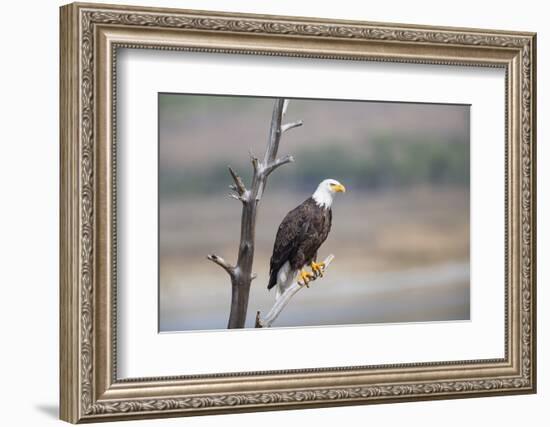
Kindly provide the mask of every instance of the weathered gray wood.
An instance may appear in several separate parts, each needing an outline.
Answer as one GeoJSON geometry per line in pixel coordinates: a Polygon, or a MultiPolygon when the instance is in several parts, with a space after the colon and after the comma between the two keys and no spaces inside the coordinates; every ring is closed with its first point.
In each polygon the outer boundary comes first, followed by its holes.
{"type": "Polygon", "coordinates": [[[277,99],[274,105],[268,141],[264,158],[261,162],[251,154],[253,170],[252,181],[248,190],[239,175],[229,166],[229,171],[234,183],[230,187],[233,192],[230,196],[242,202],[241,229],[237,260],[236,266],[231,265],[222,258],[214,254],[210,254],[207,258],[221,267],[229,274],[232,287],[232,294],[228,328],[244,328],[245,324],[251,283],[256,275],[252,272],[255,244],[255,230],[257,211],[268,177],[276,168],[293,161],[292,155],[278,159],[277,155],[280,139],[283,132],[302,125],[301,121],[282,125],[282,120],[288,105],[288,100],[277,99]]]}
{"type": "MultiPolygon", "coordinates": [[[[301,283],[296,279],[275,302],[268,314],[263,318],[262,318],[259,310],[257,313],[255,327],[258,328],[265,328],[270,327],[297,292],[298,292],[307,285],[301,283]]],[[[324,265],[321,269],[323,274],[335,257],[331,254],[323,261],[324,265]]],[[[309,281],[307,287],[312,282],[322,277],[322,275],[315,276],[309,281]]]]}

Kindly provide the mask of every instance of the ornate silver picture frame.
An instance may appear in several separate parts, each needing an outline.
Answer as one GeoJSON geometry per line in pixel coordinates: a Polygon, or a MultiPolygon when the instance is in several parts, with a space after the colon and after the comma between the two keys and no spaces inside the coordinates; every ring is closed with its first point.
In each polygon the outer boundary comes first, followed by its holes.
{"type": "MultiPolygon", "coordinates": [[[[535,125],[536,37],[533,33],[329,20],[76,3],[61,7],[60,120],[61,153],[60,288],[60,418],[71,423],[346,405],[529,393],[536,392],[536,129],[535,125]],[[161,377],[120,378],[117,374],[117,241],[116,72],[117,54],[120,49],[142,49],[249,55],[455,66],[490,67],[504,69],[505,81],[501,96],[505,99],[504,184],[504,243],[504,338],[502,358],[333,367],[161,377]]],[[[492,164],[485,164],[484,170],[491,175],[492,164]]]]}

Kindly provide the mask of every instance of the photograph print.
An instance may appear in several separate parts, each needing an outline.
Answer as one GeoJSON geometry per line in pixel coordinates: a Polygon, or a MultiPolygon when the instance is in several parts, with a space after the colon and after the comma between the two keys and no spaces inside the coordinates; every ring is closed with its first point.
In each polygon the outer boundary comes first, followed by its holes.
{"type": "Polygon", "coordinates": [[[169,93],[158,93],[159,178],[159,333],[249,328],[306,327],[413,322],[470,321],[470,105],[260,97],[169,93]]]}

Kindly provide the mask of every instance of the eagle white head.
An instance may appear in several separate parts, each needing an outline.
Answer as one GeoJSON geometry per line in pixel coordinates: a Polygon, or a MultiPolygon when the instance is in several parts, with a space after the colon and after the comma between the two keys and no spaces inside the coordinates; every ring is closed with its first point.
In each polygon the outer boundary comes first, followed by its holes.
{"type": "Polygon", "coordinates": [[[336,180],[332,179],[324,179],[318,186],[312,197],[318,205],[324,208],[330,208],[332,204],[334,196],[337,193],[346,191],[345,187],[341,183],[336,180]]]}

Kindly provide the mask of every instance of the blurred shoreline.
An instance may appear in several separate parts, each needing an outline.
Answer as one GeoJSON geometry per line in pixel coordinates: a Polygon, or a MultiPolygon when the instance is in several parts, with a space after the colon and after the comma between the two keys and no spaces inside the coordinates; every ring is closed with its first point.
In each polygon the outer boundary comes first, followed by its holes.
{"type": "MultiPolygon", "coordinates": [[[[327,276],[299,294],[285,310],[275,326],[303,326],[415,321],[469,320],[469,217],[463,214],[469,210],[469,194],[460,188],[415,188],[388,193],[382,192],[348,197],[348,193],[335,202],[332,233],[320,250],[320,257],[333,253],[336,257],[327,276]]],[[[230,286],[226,274],[206,259],[207,253],[216,252],[231,261],[236,252],[240,221],[240,205],[221,197],[194,198],[187,209],[185,201],[171,201],[160,208],[162,225],[160,331],[225,329],[230,298],[230,286]],[[194,223],[200,217],[203,227],[194,223]]],[[[256,309],[268,310],[275,296],[265,289],[270,255],[276,228],[286,212],[306,195],[272,192],[262,201],[257,224],[257,243],[254,270],[259,275],[252,287],[247,327],[251,327],[256,309]]]]}

